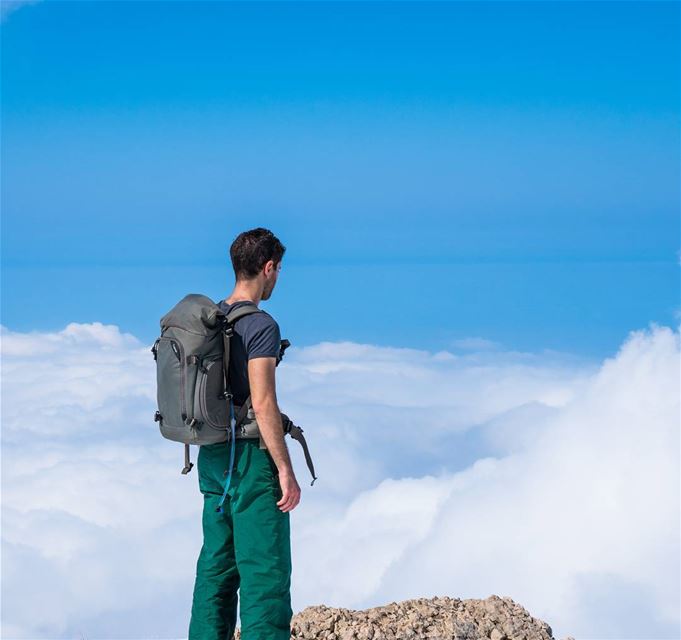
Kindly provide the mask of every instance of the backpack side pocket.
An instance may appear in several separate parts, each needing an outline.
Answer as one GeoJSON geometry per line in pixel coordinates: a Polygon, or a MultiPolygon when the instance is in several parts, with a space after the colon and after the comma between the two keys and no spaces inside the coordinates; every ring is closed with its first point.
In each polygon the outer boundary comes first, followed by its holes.
{"type": "Polygon", "coordinates": [[[208,360],[203,360],[198,367],[194,401],[194,416],[211,430],[220,431],[220,438],[224,439],[225,433],[230,427],[230,420],[229,399],[223,396],[224,388],[223,364],[222,357],[208,360]]]}
{"type": "Polygon", "coordinates": [[[161,336],[157,342],[157,399],[159,412],[162,418],[160,427],[164,437],[171,437],[171,431],[167,436],[164,430],[170,429],[176,436],[178,429],[182,431],[186,429],[185,421],[186,417],[186,373],[183,350],[180,342],[170,337],[161,336]]]}

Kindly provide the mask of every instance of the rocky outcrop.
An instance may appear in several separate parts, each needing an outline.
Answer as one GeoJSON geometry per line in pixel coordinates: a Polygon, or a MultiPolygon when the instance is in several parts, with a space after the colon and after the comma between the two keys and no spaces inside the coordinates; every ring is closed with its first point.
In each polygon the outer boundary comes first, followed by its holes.
{"type": "MultiPolygon", "coordinates": [[[[293,616],[291,626],[291,638],[297,640],[553,640],[551,627],[546,623],[531,616],[525,609],[510,598],[493,595],[485,599],[462,599],[443,597],[410,599],[364,610],[333,608],[322,605],[310,606],[293,616]]],[[[240,639],[239,629],[235,638],[240,639]]]]}

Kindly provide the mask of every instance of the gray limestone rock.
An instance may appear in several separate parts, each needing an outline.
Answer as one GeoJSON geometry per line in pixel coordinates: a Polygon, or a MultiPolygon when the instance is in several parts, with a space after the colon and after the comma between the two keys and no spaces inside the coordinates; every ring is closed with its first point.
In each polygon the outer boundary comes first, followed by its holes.
{"type": "MultiPolygon", "coordinates": [[[[551,628],[548,624],[530,615],[528,611],[508,597],[492,595],[485,599],[468,599],[464,600],[442,596],[412,599],[363,610],[328,607],[324,605],[311,606],[294,615],[291,624],[291,640],[522,640],[554,640],[551,628]]],[[[235,640],[240,640],[240,629],[236,630],[235,640]]]]}

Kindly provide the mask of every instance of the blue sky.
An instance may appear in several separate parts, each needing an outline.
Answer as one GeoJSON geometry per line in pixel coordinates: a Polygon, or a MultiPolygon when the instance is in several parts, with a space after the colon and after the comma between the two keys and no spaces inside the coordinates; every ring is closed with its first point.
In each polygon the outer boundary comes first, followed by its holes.
{"type": "Polygon", "coordinates": [[[553,628],[554,636],[604,640],[678,639],[681,626],[681,555],[679,266],[680,4],[671,2],[377,3],[78,2],[45,0],[2,4],[2,309],[2,636],[11,640],[45,638],[186,638],[196,560],[201,544],[201,499],[195,474],[181,475],[182,445],[161,438],[155,421],[156,377],[150,350],[161,316],[189,291],[224,298],[234,285],[228,249],[239,231],[258,226],[270,227],[288,247],[274,296],[263,303],[292,345],[276,374],[279,407],[305,430],[319,480],[311,487],[301,448],[288,444],[303,496],[292,517],[293,612],[315,604],[361,609],[415,597],[510,597],[553,628]]]}
{"type": "Polygon", "coordinates": [[[2,28],[2,194],[3,324],[14,330],[57,329],[72,321],[113,323],[145,340],[154,340],[160,316],[187,292],[202,292],[217,299],[229,294],[233,279],[228,261],[228,245],[241,230],[259,225],[271,228],[288,248],[275,296],[265,304],[294,345],[349,339],[376,344],[444,349],[471,335],[525,350],[557,349],[602,356],[613,351],[629,330],[652,321],[672,324],[679,294],[679,110],[678,3],[316,3],[48,2],[26,5],[8,14],[2,28]]]}

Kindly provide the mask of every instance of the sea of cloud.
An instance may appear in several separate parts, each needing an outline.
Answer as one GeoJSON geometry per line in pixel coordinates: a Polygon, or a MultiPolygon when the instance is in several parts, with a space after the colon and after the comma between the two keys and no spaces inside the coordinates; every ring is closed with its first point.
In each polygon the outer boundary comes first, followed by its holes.
{"type": "MultiPolygon", "coordinates": [[[[509,596],[553,626],[555,638],[680,638],[679,329],[653,325],[630,333],[616,354],[601,363],[552,351],[529,353],[513,351],[479,338],[469,338],[440,353],[344,342],[289,349],[277,373],[279,406],[304,429],[319,478],[313,486],[299,444],[288,441],[303,495],[292,514],[293,611],[315,604],[363,608],[414,597],[468,597],[509,596]]],[[[186,638],[196,560],[201,546],[200,497],[195,472],[182,476],[182,445],[162,439],[153,420],[156,391],[154,361],[147,344],[111,325],[73,323],[57,333],[18,333],[1,326],[2,358],[2,634],[4,638],[186,638]]]]}

